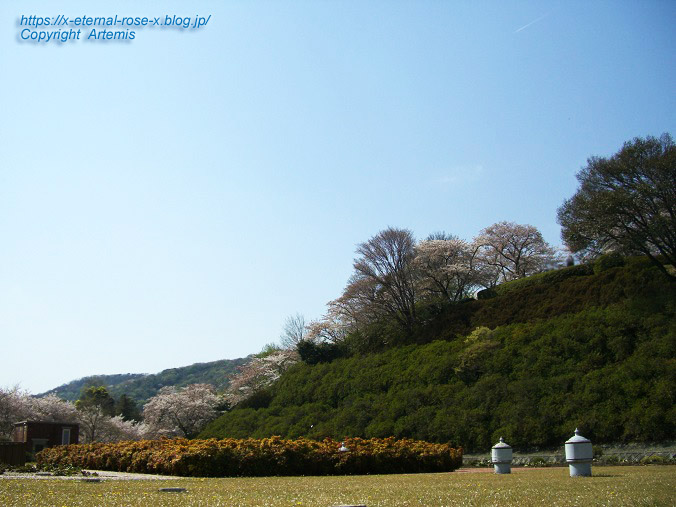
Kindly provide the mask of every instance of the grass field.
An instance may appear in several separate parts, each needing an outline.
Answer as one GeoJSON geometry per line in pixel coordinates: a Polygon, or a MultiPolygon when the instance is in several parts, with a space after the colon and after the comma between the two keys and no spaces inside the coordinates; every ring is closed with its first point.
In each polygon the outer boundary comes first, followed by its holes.
{"type": "Polygon", "coordinates": [[[54,479],[0,479],[0,503],[3,507],[18,506],[179,506],[318,506],[325,507],[339,505],[396,506],[400,505],[425,506],[477,505],[522,506],[573,506],[605,505],[610,506],[676,506],[676,466],[646,466],[641,467],[594,467],[592,478],[569,478],[567,468],[517,470],[511,475],[497,475],[477,471],[436,474],[369,476],[240,478],[206,479],[195,478],[162,480],[105,481],[98,483],[87,483],[76,480],[54,479]],[[162,493],[157,490],[163,487],[181,487],[189,490],[184,493],[162,493]]]}

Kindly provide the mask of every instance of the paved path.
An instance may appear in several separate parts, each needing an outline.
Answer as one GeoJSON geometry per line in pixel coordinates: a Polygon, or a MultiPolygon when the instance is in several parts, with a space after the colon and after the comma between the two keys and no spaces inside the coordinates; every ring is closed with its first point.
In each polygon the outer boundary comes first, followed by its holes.
{"type": "Polygon", "coordinates": [[[0,480],[5,479],[33,479],[52,480],[56,479],[65,480],[81,480],[89,478],[98,478],[106,481],[113,480],[158,480],[177,479],[180,477],[170,476],[122,472],[87,470],[91,473],[96,472],[98,477],[87,476],[87,477],[81,475],[65,476],[38,475],[34,473],[24,473],[6,472],[0,476],[0,480]]]}
{"type": "MultiPolygon", "coordinates": [[[[99,479],[106,481],[114,480],[117,481],[142,480],[160,480],[181,479],[182,477],[175,476],[157,475],[136,473],[88,470],[91,473],[96,472],[99,479]]],[[[60,476],[38,475],[34,473],[23,473],[7,472],[3,475],[0,475],[0,480],[5,479],[33,479],[52,480],[56,479],[65,480],[80,480],[93,477],[85,477],[81,475],[67,476],[60,476]]],[[[494,468],[483,468],[469,467],[455,470],[452,474],[463,473],[494,473],[494,468]]],[[[532,470],[540,470],[552,467],[512,467],[512,473],[520,473],[532,470]]]]}

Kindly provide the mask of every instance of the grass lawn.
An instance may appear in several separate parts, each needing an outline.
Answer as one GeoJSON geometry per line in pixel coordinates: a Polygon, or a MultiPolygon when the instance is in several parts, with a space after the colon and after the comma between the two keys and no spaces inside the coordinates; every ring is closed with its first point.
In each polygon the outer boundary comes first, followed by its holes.
{"type": "Polygon", "coordinates": [[[0,503],[3,507],[18,506],[170,506],[319,506],[350,505],[385,506],[408,505],[440,506],[461,505],[537,506],[541,505],[676,506],[676,466],[644,466],[640,467],[594,467],[592,478],[569,478],[567,468],[556,468],[516,471],[510,475],[498,475],[473,471],[436,474],[372,476],[237,478],[210,479],[182,478],[163,480],[104,481],[100,483],[87,483],[76,480],[52,479],[0,479],[0,503]],[[161,487],[184,487],[187,493],[159,493],[161,487]]]}

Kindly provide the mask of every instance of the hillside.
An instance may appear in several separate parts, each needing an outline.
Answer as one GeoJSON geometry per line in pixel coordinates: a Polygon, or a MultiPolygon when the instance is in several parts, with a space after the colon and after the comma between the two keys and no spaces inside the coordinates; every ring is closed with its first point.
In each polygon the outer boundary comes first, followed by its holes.
{"type": "Polygon", "coordinates": [[[489,448],[501,435],[516,447],[558,446],[577,426],[596,443],[627,441],[656,441],[676,438],[674,398],[676,391],[676,286],[643,259],[613,260],[602,259],[593,266],[575,266],[509,283],[481,295],[484,299],[451,304],[433,314],[413,336],[398,334],[386,323],[379,324],[362,343],[362,351],[353,342],[346,357],[312,365],[301,363],[290,370],[270,389],[233,409],[207,427],[200,437],[328,436],[409,437],[436,442],[449,442],[473,450],[489,448]]]}
{"type": "Polygon", "coordinates": [[[228,386],[228,377],[236,372],[236,368],[246,362],[248,358],[240,358],[231,360],[221,360],[205,363],[198,363],[182,367],[167,369],[155,374],[123,374],[92,376],[75,380],[39,395],[54,394],[64,399],[72,401],[78,399],[83,386],[90,384],[105,385],[112,396],[117,399],[122,393],[133,398],[142,404],[157,393],[163,386],[175,386],[180,387],[195,383],[210,383],[220,390],[228,386]]]}

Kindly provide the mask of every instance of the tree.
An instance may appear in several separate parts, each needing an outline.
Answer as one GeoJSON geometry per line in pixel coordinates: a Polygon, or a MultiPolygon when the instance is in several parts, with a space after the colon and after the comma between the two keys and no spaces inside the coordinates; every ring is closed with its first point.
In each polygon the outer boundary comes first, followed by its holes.
{"type": "Polygon", "coordinates": [[[288,349],[295,348],[297,344],[306,339],[307,333],[306,325],[304,316],[297,312],[296,314],[288,317],[285,322],[280,340],[282,347],[288,349]]]}
{"type": "Polygon", "coordinates": [[[123,393],[116,402],[114,409],[114,413],[125,421],[139,421],[141,418],[141,412],[135,400],[123,393]]]}
{"type": "Polygon", "coordinates": [[[380,232],[368,241],[359,245],[357,249],[358,256],[353,265],[355,270],[342,297],[332,304],[342,306],[343,314],[357,320],[366,314],[366,320],[371,320],[380,315],[388,315],[394,318],[407,330],[411,330],[416,321],[415,298],[416,296],[412,263],[415,253],[415,240],[411,231],[404,229],[396,229],[390,227],[380,232]]]}
{"type": "Polygon", "coordinates": [[[60,398],[54,394],[50,394],[46,396],[38,398],[30,397],[31,414],[30,419],[41,421],[66,422],[79,421],[79,414],[75,406],[72,402],[67,401],[60,398]]]}
{"type": "Polygon", "coordinates": [[[15,386],[11,388],[0,388],[0,439],[9,439],[15,422],[30,419],[31,409],[31,403],[29,394],[18,387],[20,386],[15,386]]]}
{"type": "Polygon", "coordinates": [[[216,408],[221,403],[221,399],[214,391],[213,385],[205,384],[192,384],[179,389],[172,386],[164,387],[144,405],[143,411],[144,421],[149,427],[150,432],[156,435],[162,435],[173,436],[178,435],[188,438],[194,437],[212,420],[218,415],[216,408]]]}
{"type": "Polygon", "coordinates": [[[345,339],[349,330],[349,324],[345,322],[343,318],[330,303],[329,308],[325,316],[318,320],[311,321],[307,327],[307,341],[315,343],[330,343],[335,344],[342,343],[345,339]]]}
{"type": "Polygon", "coordinates": [[[113,416],[115,411],[115,400],[110,395],[105,386],[96,386],[90,385],[82,389],[79,399],[75,403],[76,408],[79,410],[86,410],[92,408],[99,408],[104,415],[113,416]]]}
{"type": "Polygon", "coordinates": [[[344,322],[348,331],[354,331],[383,317],[386,313],[382,307],[374,302],[378,300],[377,285],[372,280],[356,276],[354,273],[350,278],[346,287],[340,297],[328,303],[329,312],[337,317],[340,322],[344,322]]]}
{"type": "Polygon", "coordinates": [[[576,175],[580,185],[575,195],[564,202],[558,210],[558,220],[562,227],[562,239],[570,250],[587,258],[592,258],[602,253],[615,251],[626,254],[641,253],[648,256],[659,269],[672,279],[676,277],[666,268],[664,264],[676,265],[676,148],[670,135],[665,133],[660,137],[637,138],[624,144],[621,150],[609,158],[589,157],[586,166],[576,175]]]}
{"type": "Polygon", "coordinates": [[[95,386],[91,385],[83,388],[79,399],[75,402],[75,406],[79,413],[79,419],[83,430],[82,434],[86,442],[94,442],[100,439],[101,426],[105,424],[105,420],[114,415],[114,400],[110,395],[104,386],[95,386]]]}
{"type": "Polygon", "coordinates": [[[226,396],[228,402],[232,406],[248,398],[277,381],[285,371],[298,362],[299,356],[295,349],[283,349],[261,356],[255,356],[245,365],[238,367],[238,372],[230,377],[230,381],[226,396]]]}
{"type": "Polygon", "coordinates": [[[464,298],[471,296],[478,281],[477,273],[473,268],[472,263],[473,251],[469,244],[455,236],[442,234],[435,234],[426,240],[419,243],[417,247],[414,261],[419,292],[432,299],[439,299],[447,301],[458,301],[464,298]]]}
{"type": "Polygon", "coordinates": [[[545,241],[536,227],[529,225],[523,225],[510,222],[500,222],[483,229],[474,241],[474,246],[476,254],[475,265],[483,277],[482,284],[487,287],[491,287],[503,282],[525,277],[545,270],[555,265],[559,260],[555,250],[545,241]]]}
{"type": "Polygon", "coordinates": [[[104,442],[112,442],[134,440],[140,440],[146,438],[149,429],[145,423],[140,423],[130,420],[125,420],[119,415],[114,417],[107,417],[102,420],[98,430],[97,441],[104,442]]]}

